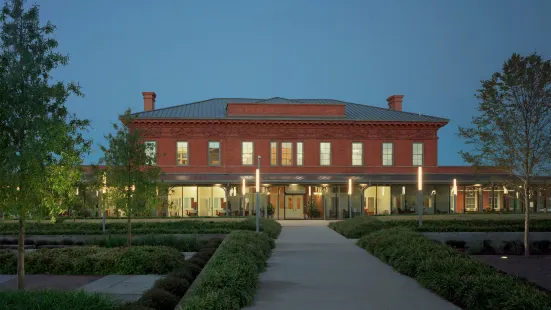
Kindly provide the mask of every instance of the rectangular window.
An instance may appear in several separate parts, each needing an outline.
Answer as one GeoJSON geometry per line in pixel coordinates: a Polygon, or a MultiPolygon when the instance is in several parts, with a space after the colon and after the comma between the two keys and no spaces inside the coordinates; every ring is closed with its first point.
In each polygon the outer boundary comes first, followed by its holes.
{"type": "Polygon", "coordinates": [[[296,145],[296,161],[298,166],[300,166],[304,165],[304,159],[303,146],[303,142],[297,142],[296,145]]]}
{"type": "Polygon", "coordinates": [[[471,187],[467,187],[466,189],[465,202],[466,211],[477,211],[478,207],[477,208],[478,202],[478,190],[476,190],[476,188],[471,187]]]}
{"type": "Polygon", "coordinates": [[[358,142],[354,142],[353,144],[352,142],[352,165],[355,166],[361,166],[363,163],[363,143],[358,142]]]}
{"type": "Polygon", "coordinates": [[[188,142],[177,142],[177,164],[180,165],[185,165],[185,166],[189,165],[189,163],[188,142]]]}
{"type": "Polygon", "coordinates": [[[277,165],[278,161],[277,149],[277,142],[271,142],[270,145],[270,164],[273,165],[277,165]]]}
{"type": "Polygon", "coordinates": [[[156,149],[156,141],[145,141],[144,144],[145,145],[146,163],[149,165],[156,165],[157,158],[156,149]]]}
{"type": "Polygon", "coordinates": [[[293,159],[292,161],[293,156],[292,147],[292,143],[290,142],[282,142],[281,145],[281,165],[288,166],[293,164],[293,159]]]}
{"type": "Polygon", "coordinates": [[[253,142],[242,142],[242,164],[245,165],[253,165],[253,142]]]}
{"type": "Polygon", "coordinates": [[[327,166],[331,165],[331,143],[329,142],[321,142],[320,145],[320,165],[323,166],[327,166]]]}
{"type": "Polygon", "coordinates": [[[413,143],[413,165],[416,166],[422,166],[423,164],[423,143],[413,143]]]}
{"type": "Polygon", "coordinates": [[[220,165],[221,163],[220,143],[221,142],[209,142],[208,147],[208,159],[209,165],[220,165]]]}
{"type": "Polygon", "coordinates": [[[393,143],[384,143],[382,144],[383,148],[383,166],[392,166],[393,164],[393,143]]]}

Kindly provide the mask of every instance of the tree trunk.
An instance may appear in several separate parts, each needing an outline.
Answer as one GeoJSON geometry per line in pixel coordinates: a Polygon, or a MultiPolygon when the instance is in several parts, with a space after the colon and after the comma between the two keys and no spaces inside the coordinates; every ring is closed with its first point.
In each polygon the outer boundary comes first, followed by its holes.
{"type": "Polygon", "coordinates": [[[528,184],[525,184],[524,191],[525,207],[524,226],[524,238],[525,256],[529,256],[530,254],[529,232],[529,209],[530,211],[529,204],[529,193],[528,184]]]}
{"type": "Polygon", "coordinates": [[[132,243],[131,223],[131,216],[130,212],[128,212],[127,217],[128,218],[127,223],[127,232],[128,236],[127,237],[127,246],[130,247],[132,243]]]}
{"type": "Polygon", "coordinates": [[[19,290],[24,290],[25,286],[24,280],[25,276],[24,261],[24,254],[25,256],[24,247],[25,233],[24,220],[23,216],[20,215],[19,222],[19,229],[18,252],[18,261],[17,265],[18,287],[19,290]]]}

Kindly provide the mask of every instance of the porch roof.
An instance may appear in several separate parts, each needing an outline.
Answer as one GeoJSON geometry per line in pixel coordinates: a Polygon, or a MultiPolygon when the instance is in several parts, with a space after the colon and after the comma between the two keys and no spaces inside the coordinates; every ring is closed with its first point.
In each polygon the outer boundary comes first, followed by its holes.
{"type": "MultiPolygon", "coordinates": [[[[349,178],[351,178],[355,184],[415,184],[417,181],[417,174],[307,174],[264,174],[260,173],[261,184],[347,184],[349,178]]],[[[166,174],[161,177],[162,181],[173,184],[240,184],[244,178],[249,182],[254,182],[254,174],[166,174]]],[[[424,174],[423,181],[426,184],[451,184],[453,179],[457,179],[457,184],[484,184],[516,181],[514,177],[504,174],[424,174]]],[[[551,182],[551,177],[541,177],[534,180],[537,183],[551,182]]]]}

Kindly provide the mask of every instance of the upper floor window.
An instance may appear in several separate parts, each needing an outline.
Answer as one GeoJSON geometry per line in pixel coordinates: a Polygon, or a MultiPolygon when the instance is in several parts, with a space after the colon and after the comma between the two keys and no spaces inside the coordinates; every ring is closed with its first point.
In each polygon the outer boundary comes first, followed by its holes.
{"type": "Polygon", "coordinates": [[[422,166],[423,164],[423,143],[413,143],[413,165],[416,166],[422,166]]]}
{"type": "Polygon", "coordinates": [[[393,143],[383,143],[383,151],[382,149],[383,155],[382,153],[383,159],[383,166],[389,166],[393,165],[393,143]]]}
{"type": "Polygon", "coordinates": [[[189,165],[189,155],[188,142],[177,142],[177,164],[180,165],[189,165]]]}
{"type": "Polygon", "coordinates": [[[208,161],[209,165],[221,165],[221,161],[220,142],[209,142],[208,147],[208,161]]]}
{"type": "Polygon", "coordinates": [[[253,142],[242,142],[242,164],[245,165],[253,165],[253,142]]]}
{"type": "Polygon", "coordinates": [[[271,142],[270,145],[270,164],[273,165],[277,165],[278,160],[277,151],[277,142],[271,142]]]}
{"type": "Polygon", "coordinates": [[[304,164],[303,142],[297,142],[296,145],[296,164],[299,166],[305,165],[304,164]]]}
{"type": "Polygon", "coordinates": [[[285,166],[292,165],[293,163],[293,159],[292,161],[293,156],[292,147],[292,142],[282,142],[281,145],[281,164],[285,166]]]}
{"type": "Polygon", "coordinates": [[[144,142],[145,148],[146,160],[146,164],[151,165],[156,165],[157,158],[156,151],[156,141],[146,141],[144,142]]]}
{"type": "Polygon", "coordinates": [[[353,144],[352,142],[352,165],[355,166],[361,166],[363,163],[363,143],[358,142],[354,142],[353,144]]]}
{"type": "Polygon", "coordinates": [[[320,165],[323,166],[327,166],[331,165],[331,143],[329,142],[321,142],[320,145],[320,165]]]}

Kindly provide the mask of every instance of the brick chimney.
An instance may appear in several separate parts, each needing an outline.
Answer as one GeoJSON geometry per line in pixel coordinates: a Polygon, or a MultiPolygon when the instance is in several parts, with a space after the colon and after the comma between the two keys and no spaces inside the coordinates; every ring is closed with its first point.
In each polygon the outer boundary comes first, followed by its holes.
{"type": "Polygon", "coordinates": [[[404,95],[393,95],[387,98],[388,105],[390,110],[401,111],[402,111],[402,102],[404,95]]]}
{"type": "Polygon", "coordinates": [[[154,92],[142,92],[144,103],[144,111],[150,111],[155,109],[155,105],[156,93],[154,92]]]}

